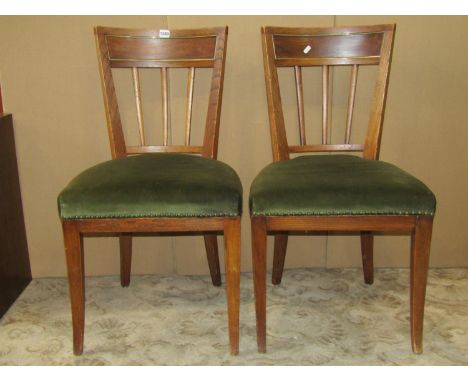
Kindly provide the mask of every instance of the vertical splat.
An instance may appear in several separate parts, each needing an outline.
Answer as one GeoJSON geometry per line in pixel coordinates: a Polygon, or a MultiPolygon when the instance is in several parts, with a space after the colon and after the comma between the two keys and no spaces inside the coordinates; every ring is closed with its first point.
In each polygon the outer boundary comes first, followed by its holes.
{"type": "Polygon", "coordinates": [[[185,145],[190,145],[191,124],[192,114],[193,96],[194,88],[195,68],[191,67],[188,72],[187,91],[187,101],[186,118],[185,141],[185,145]]]}
{"type": "Polygon", "coordinates": [[[306,142],[305,127],[304,106],[303,93],[302,72],[301,67],[296,65],[294,67],[296,87],[296,91],[298,111],[299,128],[300,144],[305,146],[306,142]]]}
{"type": "Polygon", "coordinates": [[[140,142],[141,146],[144,146],[145,144],[144,127],[142,111],[141,98],[140,84],[138,68],[133,66],[132,73],[134,90],[136,106],[139,132],[140,142]]]}

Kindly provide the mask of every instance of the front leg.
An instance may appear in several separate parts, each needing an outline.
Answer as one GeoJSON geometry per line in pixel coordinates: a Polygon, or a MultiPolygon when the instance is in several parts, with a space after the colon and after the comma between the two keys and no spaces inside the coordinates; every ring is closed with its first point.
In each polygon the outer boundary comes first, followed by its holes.
{"type": "Polygon", "coordinates": [[[80,355],[83,351],[85,312],[85,296],[84,273],[84,261],[82,240],[82,236],[78,230],[76,223],[72,220],[63,220],[63,226],[64,242],[66,255],[70,297],[72,314],[73,334],[73,349],[75,355],[80,355]]]}

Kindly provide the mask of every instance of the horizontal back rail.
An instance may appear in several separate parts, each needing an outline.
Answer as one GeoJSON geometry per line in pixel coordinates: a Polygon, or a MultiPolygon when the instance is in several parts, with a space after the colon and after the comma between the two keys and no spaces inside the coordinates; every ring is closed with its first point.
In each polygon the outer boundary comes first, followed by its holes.
{"type": "Polygon", "coordinates": [[[364,147],[362,144],[316,144],[314,145],[295,145],[289,146],[289,152],[292,153],[318,152],[331,152],[335,151],[348,152],[358,152],[363,151],[364,147]]]}
{"type": "Polygon", "coordinates": [[[383,32],[361,32],[363,33],[308,35],[295,36],[274,34],[275,59],[277,66],[286,66],[288,62],[295,61],[297,65],[305,66],[312,65],[323,65],[325,59],[327,65],[332,65],[349,64],[354,62],[375,64],[379,62],[383,32]]]}
{"type": "Polygon", "coordinates": [[[161,152],[187,153],[197,154],[201,154],[203,147],[201,146],[189,146],[173,145],[168,146],[127,146],[127,153],[130,154],[156,153],[161,152]]]}
{"type": "Polygon", "coordinates": [[[170,35],[166,37],[160,37],[160,31],[134,30],[109,30],[106,34],[105,38],[108,49],[107,54],[111,67],[213,67],[215,51],[217,37],[216,33],[207,33],[200,30],[198,35],[195,29],[192,34],[188,34],[183,31],[169,31],[170,35]]]}

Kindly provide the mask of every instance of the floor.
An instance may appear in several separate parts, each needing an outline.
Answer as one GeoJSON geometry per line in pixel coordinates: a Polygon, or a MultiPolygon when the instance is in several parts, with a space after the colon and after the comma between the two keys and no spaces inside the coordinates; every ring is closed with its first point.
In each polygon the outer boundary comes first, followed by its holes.
{"type": "Polygon", "coordinates": [[[376,269],[374,286],[364,285],[361,269],[295,269],[286,271],[281,286],[267,285],[267,330],[268,352],[260,355],[256,349],[252,277],[250,273],[241,275],[241,309],[240,352],[239,356],[229,356],[228,348],[225,288],[212,287],[209,276],[133,276],[130,288],[121,288],[118,277],[90,277],[86,279],[86,314],[85,347],[83,355],[75,357],[72,352],[70,312],[67,279],[34,279],[0,322],[0,365],[468,365],[468,269],[434,269],[430,271],[427,293],[423,355],[416,355],[411,352],[409,336],[409,302],[408,296],[409,272],[405,269],[376,269]]]}

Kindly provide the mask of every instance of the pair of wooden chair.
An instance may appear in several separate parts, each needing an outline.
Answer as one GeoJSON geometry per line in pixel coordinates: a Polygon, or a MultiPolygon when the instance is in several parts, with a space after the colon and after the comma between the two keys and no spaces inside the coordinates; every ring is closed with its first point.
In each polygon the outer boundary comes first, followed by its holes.
{"type": "MultiPolygon", "coordinates": [[[[106,114],[113,159],[86,170],[71,181],[58,197],[59,212],[63,225],[72,310],[74,354],[83,352],[85,291],[84,287],[83,234],[104,233],[120,236],[121,286],[129,286],[133,234],[151,232],[183,232],[204,235],[208,262],[213,285],[221,285],[217,235],[224,235],[230,354],[237,354],[239,347],[240,220],[242,212],[242,185],[235,171],[225,164],[216,160],[226,51],[227,27],[191,30],[143,30],[97,27],[95,31],[106,114]],[[159,68],[161,72],[163,111],[163,146],[149,146],[145,139],[138,68],[159,68]],[[168,68],[187,68],[188,72],[185,145],[169,145],[168,68]],[[132,71],[140,141],[140,146],[128,146],[125,142],[113,78],[113,70],[129,67],[132,71]],[[195,68],[213,68],[203,146],[190,146],[190,138],[195,68]]],[[[256,306],[258,351],[266,352],[266,240],[268,233],[275,236],[273,283],[280,284],[289,233],[317,231],[359,231],[361,236],[365,283],[373,282],[373,232],[403,230],[411,232],[411,337],[414,352],[422,352],[422,325],[432,223],[436,199],[425,185],[396,167],[378,160],[379,148],[395,25],[340,28],[287,28],[263,27],[262,34],[264,63],[274,163],[262,170],[252,184],[249,203],[251,216],[253,269],[256,306]],[[329,111],[329,80],[330,66],[351,65],[352,71],[345,144],[330,144],[329,111]],[[301,67],[321,67],[323,76],[323,111],[322,144],[306,144],[301,67]],[[378,65],[378,70],[365,145],[350,144],[358,69],[360,65],[378,65]],[[293,67],[296,81],[300,145],[291,147],[287,141],[278,80],[277,67],[293,67]],[[290,153],[325,152],[363,152],[363,158],[350,155],[325,155],[290,157],[290,153]]]]}

